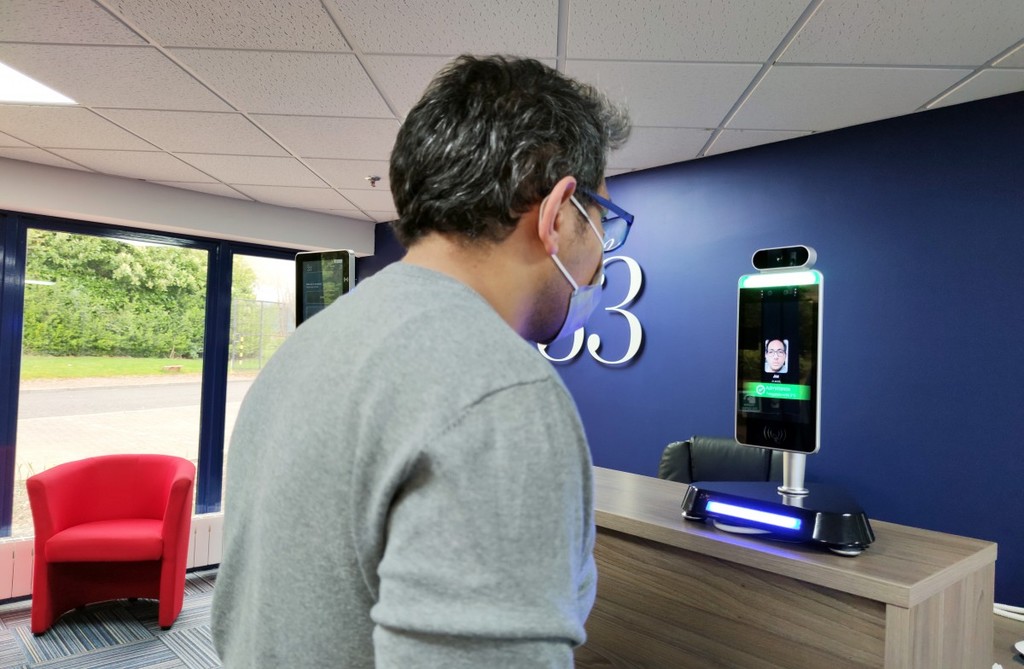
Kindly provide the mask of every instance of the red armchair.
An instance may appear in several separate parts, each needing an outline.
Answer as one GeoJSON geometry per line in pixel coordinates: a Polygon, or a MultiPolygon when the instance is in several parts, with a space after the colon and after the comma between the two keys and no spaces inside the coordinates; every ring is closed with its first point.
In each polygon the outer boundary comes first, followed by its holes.
{"type": "Polygon", "coordinates": [[[196,467],[189,461],[175,456],[134,454],[100,456],[59,465],[29,478],[26,483],[35,529],[35,548],[31,616],[31,632],[42,635],[64,612],[95,602],[125,598],[151,598],[159,600],[158,623],[167,630],[177,618],[183,604],[185,572],[190,538],[192,495],[196,467]]]}

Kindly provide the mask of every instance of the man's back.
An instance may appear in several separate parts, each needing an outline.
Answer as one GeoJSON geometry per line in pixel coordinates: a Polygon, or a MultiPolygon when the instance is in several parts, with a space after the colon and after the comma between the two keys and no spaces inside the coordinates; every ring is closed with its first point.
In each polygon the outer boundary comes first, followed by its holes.
{"type": "Polygon", "coordinates": [[[583,641],[582,625],[593,599],[590,457],[574,406],[551,367],[474,292],[451,278],[401,262],[386,269],[298,329],[253,384],[236,424],[228,459],[224,558],[214,596],[214,636],[225,666],[375,666],[391,666],[457,666],[492,651],[490,666],[570,666],[572,644],[583,641]]]}

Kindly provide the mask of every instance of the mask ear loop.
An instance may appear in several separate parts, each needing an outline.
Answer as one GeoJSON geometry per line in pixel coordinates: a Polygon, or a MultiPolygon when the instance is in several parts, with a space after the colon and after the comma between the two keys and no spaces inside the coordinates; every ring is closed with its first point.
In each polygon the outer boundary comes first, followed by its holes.
{"type": "MultiPolygon", "coordinates": [[[[594,233],[597,238],[602,249],[602,256],[606,252],[604,239],[597,229],[593,221],[580,202],[572,195],[569,199],[577,209],[583,216],[594,233]]],[[[602,261],[599,265],[597,272],[595,273],[596,281],[592,281],[587,285],[603,285],[604,275],[604,264],[602,257],[602,261]]],[[[573,283],[574,287],[577,285],[573,283]]]]}
{"type": "MultiPolygon", "coordinates": [[[[567,270],[556,254],[550,254],[550,256],[556,265],[556,266],[571,285],[574,292],[578,290],[579,286],[568,272],[567,270]]],[[[539,218],[543,218],[543,213],[544,209],[549,197],[545,197],[541,202],[538,212],[539,218]]]]}
{"type": "Polygon", "coordinates": [[[554,253],[550,256],[556,265],[563,275],[568,281],[572,287],[574,292],[579,290],[579,286],[568,272],[562,263],[554,253]]]}

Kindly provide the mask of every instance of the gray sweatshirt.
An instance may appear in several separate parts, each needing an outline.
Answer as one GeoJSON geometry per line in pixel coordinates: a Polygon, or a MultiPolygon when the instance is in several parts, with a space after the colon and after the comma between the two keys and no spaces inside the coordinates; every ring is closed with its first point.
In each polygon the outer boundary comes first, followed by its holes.
{"type": "Polygon", "coordinates": [[[476,292],[447,276],[399,262],[379,272],[297,329],[258,376],[242,404],[227,456],[224,551],[213,602],[213,637],[225,667],[484,668],[572,667],[572,647],[584,641],[584,622],[594,599],[592,475],[589,451],[575,405],[551,365],[513,331],[476,292]]]}

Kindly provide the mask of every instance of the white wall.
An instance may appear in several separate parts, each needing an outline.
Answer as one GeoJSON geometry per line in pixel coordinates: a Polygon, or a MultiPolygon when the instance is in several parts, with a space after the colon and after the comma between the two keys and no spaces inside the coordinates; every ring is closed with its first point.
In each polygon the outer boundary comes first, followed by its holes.
{"type": "Polygon", "coordinates": [[[374,223],[169,187],[133,179],[123,178],[0,158],[0,209],[177,233],[305,250],[350,249],[360,256],[374,254],[374,223]]]}

